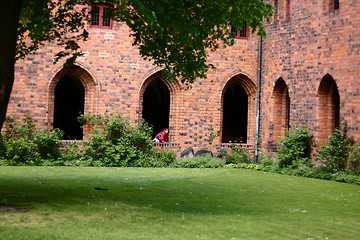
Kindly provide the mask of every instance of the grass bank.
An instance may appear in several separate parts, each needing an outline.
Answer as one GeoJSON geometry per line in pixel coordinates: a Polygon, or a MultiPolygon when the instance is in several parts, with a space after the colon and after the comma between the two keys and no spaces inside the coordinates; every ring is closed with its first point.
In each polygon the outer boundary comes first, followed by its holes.
{"type": "Polygon", "coordinates": [[[244,169],[189,169],[147,168],[95,168],[73,167],[7,167],[0,167],[0,239],[158,239],[317,239],[358,239],[360,232],[360,186],[356,185],[267,173],[244,169]]]}

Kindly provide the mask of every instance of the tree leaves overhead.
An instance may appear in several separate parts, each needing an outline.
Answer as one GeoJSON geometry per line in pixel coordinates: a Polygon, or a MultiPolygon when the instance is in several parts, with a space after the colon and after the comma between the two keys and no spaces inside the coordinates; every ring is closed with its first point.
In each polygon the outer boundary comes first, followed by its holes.
{"type": "Polygon", "coordinates": [[[89,0],[61,0],[57,1],[45,0],[35,0],[37,1],[24,0],[22,6],[20,17],[20,22],[18,32],[18,39],[16,51],[16,60],[25,58],[28,55],[36,52],[41,45],[48,41],[48,42],[52,41],[59,45],[63,46],[65,49],[57,53],[54,59],[55,63],[63,57],[68,57],[67,62],[73,62],[78,56],[82,55],[78,41],[87,41],[88,33],[84,27],[89,16],[88,6],[89,0]]]}
{"type": "MultiPolygon", "coordinates": [[[[270,17],[272,10],[271,6],[259,0],[128,0],[107,0],[100,3],[110,3],[113,7],[110,13],[115,20],[125,22],[131,29],[130,33],[134,40],[133,45],[138,46],[142,57],[151,60],[164,69],[165,74],[170,78],[179,77],[183,82],[191,83],[197,78],[205,78],[207,70],[214,67],[206,62],[209,51],[215,51],[221,43],[224,47],[232,45],[233,41],[230,30],[231,26],[240,29],[244,22],[248,23],[253,32],[257,31],[259,35],[265,35],[262,19],[270,17]]],[[[71,0],[63,1],[39,0],[37,1],[24,1],[17,52],[17,58],[23,58],[28,54],[34,52],[45,41],[54,41],[58,44],[65,46],[65,51],[61,51],[56,55],[55,60],[70,56],[71,61],[81,54],[78,41],[87,39],[88,34],[85,28],[85,23],[89,16],[88,4],[101,2],[95,0],[71,0]]]]}
{"type": "Polygon", "coordinates": [[[180,77],[183,82],[192,83],[197,77],[205,78],[207,70],[214,67],[206,61],[209,51],[215,51],[221,42],[225,46],[233,45],[233,41],[230,31],[231,26],[240,29],[244,22],[247,22],[254,32],[258,29],[258,34],[264,36],[265,34],[262,22],[263,17],[268,18],[272,12],[272,7],[258,0],[223,0],[219,1],[215,0],[129,0],[127,1],[122,1],[120,7],[116,13],[120,20],[125,22],[132,30],[131,34],[134,38],[134,45],[139,47],[141,56],[147,59],[151,59],[158,65],[163,67],[168,76],[173,77],[180,77]]]}

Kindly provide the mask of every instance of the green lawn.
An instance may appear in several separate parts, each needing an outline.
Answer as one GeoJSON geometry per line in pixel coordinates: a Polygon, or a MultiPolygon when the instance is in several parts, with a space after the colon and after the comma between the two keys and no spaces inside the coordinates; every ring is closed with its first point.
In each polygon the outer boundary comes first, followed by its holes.
{"type": "Polygon", "coordinates": [[[355,239],[360,239],[360,186],[334,182],[288,176],[242,169],[201,169],[87,168],[65,167],[0,167],[0,233],[0,239],[137,239],[227,239],[231,240],[238,239],[355,239]]]}

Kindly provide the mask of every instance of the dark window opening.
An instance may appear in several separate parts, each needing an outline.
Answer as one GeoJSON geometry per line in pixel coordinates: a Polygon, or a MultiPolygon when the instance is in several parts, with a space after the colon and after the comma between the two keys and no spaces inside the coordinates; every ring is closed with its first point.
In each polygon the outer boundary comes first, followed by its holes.
{"type": "Polygon", "coordinates": [[[340,125],[340,96],[337,87],[334,87],[334,88],[332,92],[332,96],[333,114],[334,115],[333,119],[334,123],[334,127],[333,128],[339,129],[340,125]]]}
{"type": "Polygon", "coordinates": [[[111,18],[108,16],[110,12],[110,7],[108,6],[98,5],[92,7],[91,16],[91,25],[92,27],[107,28],[111,28],[112,22],[112,18],[111,18]]]}
{"type": "Polygon", "coordinates": [[[248,98],[247,94],[244,89],[239,83],[234,83],[227,87],[224,95],[223,110],[223,123],[222,142],[225,143],[231,142],[246,143],[247,141],[248,107],[248,98]]]}
{"type": "Polygon", "coordinates": [[[286,0],[286,20],[290,20],[290,0],[286,0]]]}
{"type": "Polygon", "coordinates": [[[78,80],[65,75],[58,83],[55,89],[54,117],[54,122],[53,127],[61,129],[65,133],[63,139],[70,140],[81,140],[83,137],[83,130],[78,120],[79,114],[84,114],[84,98],[85,94],[84,89],[82,83],[78,80]]]}
{"type": "Polygon", "coordinates": [[[339,5],[339,0],[333,0],[333,8],[334,10],[338,10],[340,6],[339,5]]]}
{"type": "Polygon", "coordinates": [[[142,117],[149,125],[153,127],[153,136],[160,132],[169,127],[170,98],[170,94],[169,90],[165,84],[161,79],[156,79],[149,84],[146,89],[143,96],[143,108],[142,117]]]}
{"type": "Polygon", "coordinates": [[[237,30],[236,28],[232,27],[231,28],[231,32],[234,38],[239,39],[244,39],[248,38],[248,34],[249,28],[247,23],[245,23],[247,22],[243,23],[243,28],[242,26],[241,30],[237,30]]]}

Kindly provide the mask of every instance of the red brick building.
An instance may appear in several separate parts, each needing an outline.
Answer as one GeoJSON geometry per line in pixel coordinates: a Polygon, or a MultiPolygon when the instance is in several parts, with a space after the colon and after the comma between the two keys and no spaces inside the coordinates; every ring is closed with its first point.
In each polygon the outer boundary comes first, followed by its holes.
{"type": "Polygon", "coordinates": [[[7,115],[23,117],[26,112],[32,113],[38,126],[51,128],[59,127],[65,130],[68,139],[83,139],[88,133],[88,129],[82,131],[77,124],[76,116],[79,111],[86,113],[106,113],[119,112],[125,117],[130,117],[132,124],[143,119],[153,125],[156,132],[168,126],[170,130],[170,142],[167,147],[180,151],[192,146],[196,150],[204,148],[214,151],[227,147],[230,142],[243,142],[252,152],[258,132],[259,146],[263,151],[276,151],[279,139],[291,127],[308,126],[318,142],[323,143],[336,127],[340,127],[347,123],[350,132],[358,143],[360,136],[359,126],[360,122],[360,2],[356,0],[339,1],[335,0],[268,0],[277,8],[274,16],[266,26],[267,37],[260,40],[256,34],[251,34],[245,28],[239,32],[234,45],[210,54],[209,62],[215,65],[217,69],[208,71],[207,79],[196,81],[190,89],[179,82],[167,82],[162,79],[160,69],[149,62],[141,59],[137,48],[133,47],[128,28],[126,24],[109,20],[88,23],[89,41],[80,44],[85,55],[77,60],[74,66],[63,68],[62,62],[52,65],[54,54],[59,51],[58,47],[50,43],[45,44],[38,52],[17,63],[14,86],[9,105],[7,115]]]}

